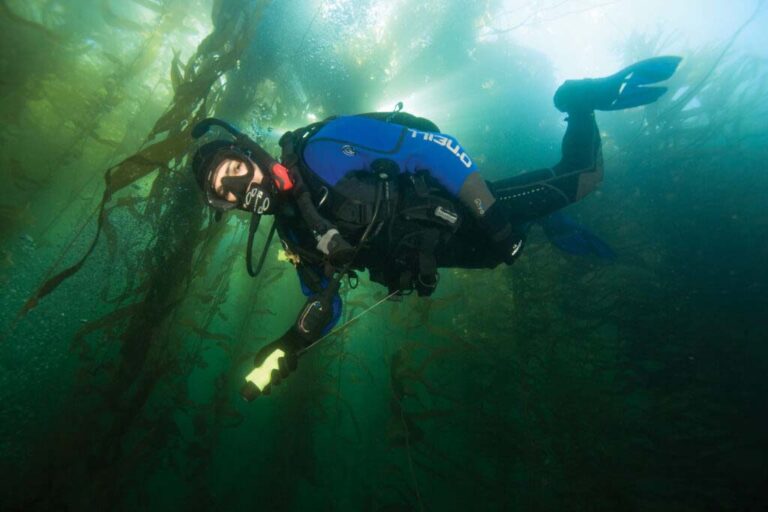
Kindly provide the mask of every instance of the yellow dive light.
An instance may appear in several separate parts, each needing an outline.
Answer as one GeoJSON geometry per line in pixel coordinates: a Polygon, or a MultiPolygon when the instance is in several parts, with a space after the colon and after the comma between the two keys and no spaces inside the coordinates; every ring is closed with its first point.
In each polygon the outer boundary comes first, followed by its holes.
{"type": "Polygon", "coordinates": [[[287,354],[281,349],[277,348],[267,357],[261,365],[257,367],[245,377],[246,383],[241,394],[248,400],[252,400],[262,392],[266,386],[270,384],[271,380],[272,371],[275,370],[279,371],[279,359],[287,354]]]}

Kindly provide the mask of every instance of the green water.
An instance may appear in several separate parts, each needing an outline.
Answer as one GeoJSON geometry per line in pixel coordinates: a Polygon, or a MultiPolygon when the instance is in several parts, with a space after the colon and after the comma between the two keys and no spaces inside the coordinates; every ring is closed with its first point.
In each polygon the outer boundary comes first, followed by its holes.
{"type": "MultiPolygon", "coordinates": [[[[764,2],[679,2],[674,9],[693,20],[719,20],[692,39],[662,14],[637,10],[639,3],[580,0],[542,2],[435,0],[366,1],[126,0],[7,0],[0,3],[0,161],[4,186],[0,190],[0,506],[4,510],[128,510],[411,511],[470,510],[763,511],[768,507],[768,270],[768,140],[764,2]],[[665,97],[652,107],[599,115],[607,174],[601,190],[566,211],[609,243],[618,255],[614,262],[563,254],[533,224],[523,256],[512,266],[480,271],[442,270],[439,290],[430,298],[410,297],[378,306],[301,358],[298,371],[270,395],[246,404],[237,393],[255,352],[290,326],[304,300],[292,268],[272,245],[262,276],[248,278],[243,260],[248,218],[235,214],[214,223],[186,169],[192,124],[211,114],[231,120],[276,154],[280,134],[326,116],[392,108],[398,100],[458,138],[489,180],[556,163],[565,122],[550,100],[563,74],[585,61],[581,76],[600,75],[641,58],[671,53],[685,58],[665,97]],[[627,26],[633,18],[660,22],[627,26]]],[[[385,290],[362,279],[357,290],[342,288],[345,323],[384,298],[385,290]]]]}

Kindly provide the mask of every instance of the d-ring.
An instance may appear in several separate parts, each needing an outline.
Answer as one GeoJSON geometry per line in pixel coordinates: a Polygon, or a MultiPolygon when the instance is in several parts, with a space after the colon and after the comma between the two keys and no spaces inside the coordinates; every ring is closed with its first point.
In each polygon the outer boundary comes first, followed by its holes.
{"type": "Polygon", "coordinates": [[[318,203],[318,207],[321,207],[326,201],[328,197],[329,193],[329,191],[327,187],[323,186],[321,188],[322,193],[322,197],[318,203]]]}

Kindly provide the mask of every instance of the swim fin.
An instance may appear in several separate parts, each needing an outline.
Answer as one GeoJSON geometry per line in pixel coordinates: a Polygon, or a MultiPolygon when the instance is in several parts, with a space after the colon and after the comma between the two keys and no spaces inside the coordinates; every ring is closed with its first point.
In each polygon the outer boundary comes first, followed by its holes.
{"type": "Polygon", "coordinates": [[[682,58],[675,56],[662,56],[648,59],[635,63],[608,77],[592,79],[567,80],[559,87],[554,96],[554,104],[560,111],[570,113],[590,112],[594,110],[612,111],[626,109],[653,103],[668,90],[664,86],[648,86],[667,79],[674,74],[682,58]]]}
{"type": "Polygon", "coordinates": [[[558,211],[544,218],[540,222],[548,239],[556,247],[567,254],[582,256],[594,256],[602,260],[610,261],[615,259],[616,255],[610,246],[566,214],[558,211]]]}

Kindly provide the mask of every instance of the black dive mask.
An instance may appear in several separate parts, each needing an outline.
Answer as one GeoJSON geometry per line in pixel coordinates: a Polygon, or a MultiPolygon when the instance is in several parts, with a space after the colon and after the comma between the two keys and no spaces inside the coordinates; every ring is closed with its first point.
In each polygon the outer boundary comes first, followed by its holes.
{"type": "Polygon", "coordinates": [[[261,184],[252,183],[255,173],[255,167],[248,154],[236,150],[231,147],[220,152],[213,161],[220,162],[226,159],[236,160],[244,163],[248,172],[241,176],[227,176],[222,178],[220,195],[214,190],[212,180],[217,164],[212,164],[206,192],[207,200],[210,205],[221,210],[227,210],[235,208],[261,215],[273,213],[275,202],[274,185],[268,173],[263,173],[263,179],[261,184]],[[238,199],[233,203],[225,199],[231,193],[238,199]]]}
{"type": "Polygon", "coordinates": [[[244,201],[246,192],[255,174],[252,166],[248,165],[249,172],[247,174],[240,176],[228,176],[221,179],[222,191],[220,195],[226,197],[230,193],[236,196],[241,205],[244,201]]]}

